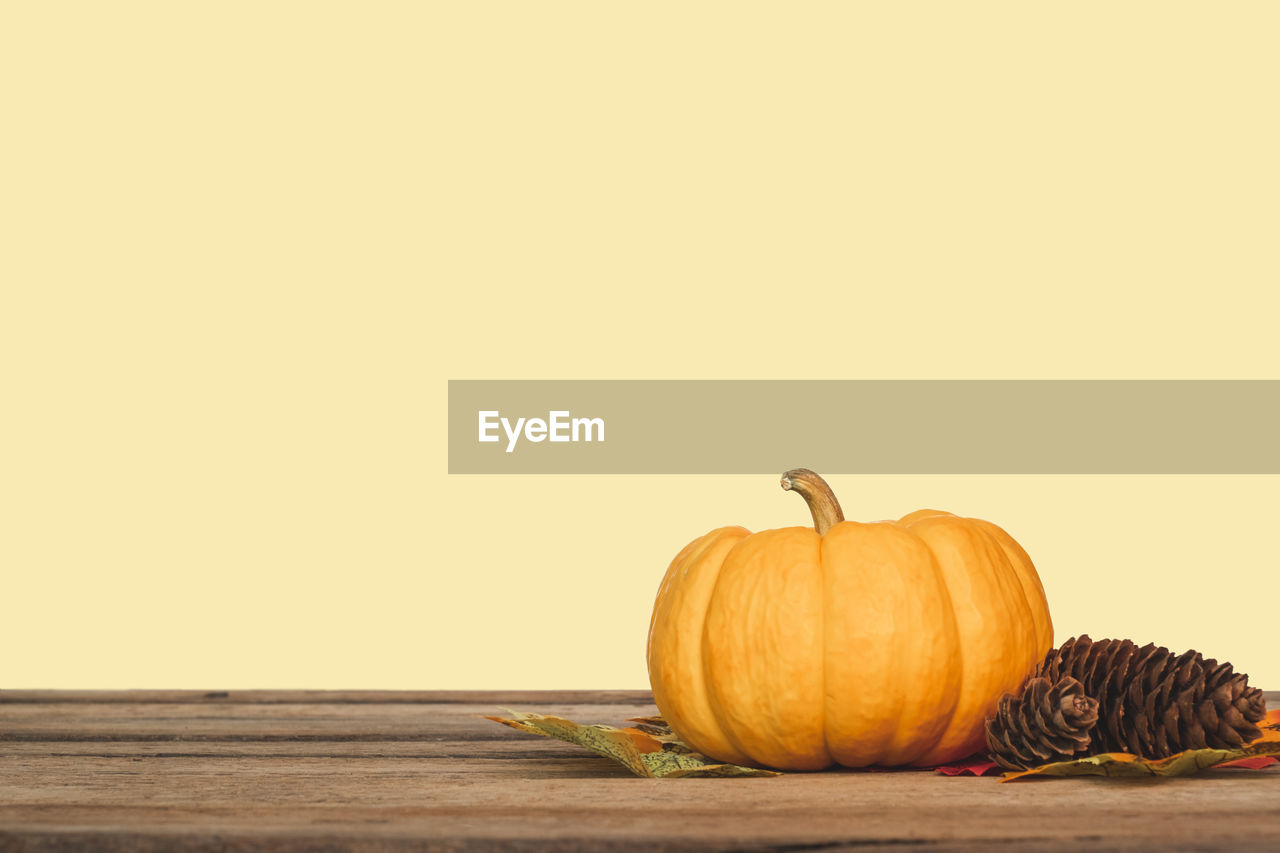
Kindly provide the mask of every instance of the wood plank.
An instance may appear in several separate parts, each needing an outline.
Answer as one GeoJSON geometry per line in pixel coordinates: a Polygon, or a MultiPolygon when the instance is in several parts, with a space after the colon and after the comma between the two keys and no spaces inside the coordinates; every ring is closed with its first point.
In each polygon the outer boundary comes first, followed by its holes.
{"type": "Polygon", "coordinates": [[[554,849],[564,845],[633,847],[697,843],[717,848],[751,849],[803,845],[1016,845],[1101,842],[1164,848],[1197,840],[1216,846],[1280,841],[1275,815],[1275,774],[1261,782],[1236,778],[1135,784],[1084,780],[1001,786],[989,779],[953,779],[927,774],[831,774],[763,780],[648,780],[580,775],[580,769],[566,768],[564,777],[469,779],[459,776],[428,778],[412,773],[369,773],[367,767],[350,768],[359,785],[323,770],[282,766],[276,773],[253,775],[242,769],[212,781],[204,774],[108,777],[91,799],[73,792],[36,803],[0,806],[0,827],[33,837],[109,832],[121,841],[177,832],[195,839],[215,833],[224,838],[261,839],[283,835],[315,839],[422,838],[463,849],[511,842],[554,849]],[[197,805],[186,792],[198,782],[201,794],[197,805]]]}
{"type": "Polygon", "coordinates": [[[0,759],[37,756],[68,757],[75,756],[169,758],[201,757],[288,758],[326,757],[376,757],[390,759],[464,759],[468,762],[530,760],[549,760],[558,756],[589,757],[590,753],[553,739],[532,737],[511,731],[514,738],[500,737],[488,742],[479,738],[460,742],[455,740],[395,741],[370,740],[366,741],[172,741],[9,741],[0,746],[0,759]],[[527,739],[515,753],[508,740],[527,739]]]}
{"type": "Polygon", "coordinates": [[[650,690],[615,690],[595,691],[573,690],[485,691],[273,690],[0,690],[0,703],[110,703],[139,704],[163,703],[270,704],[504,704],[508,703],[575,704],[589,700],[592,705],[647,704],[653,702],[650,690]]]}
{"type": "Polygon", "coordinates": [[[222,703],[196,697],[197,691],[114,694],[29,692],[21,701],[0,702],[0,850],[444,850],[696,850],[908,849],[951,850],[1166,849],[1179,845],[1267,848],[1280,845],[1280,770],[1216,770],[1195,778],[1168,780],[1051,780],[1003,785],[990,778],[953,778],[925,772],[832,772],[765,779],[650,780],[633,777],[617,766],[571,745],[518,733],[482,718],[500,705],[612,724],[655,711],[642,690],[608,694],[598,703],[591,692],[469,694],[425,702],[425,694],[328,697],[281,690],[222,703]]]}
{"type": "MultiPolygon", "coordinates": [[[[164,703],[94,703],[78,701],[67,703],[25,703],[0,707],[0,741],[176,741],[349,741],[353,740],[402,741],[451,739],[462,740],[522,740],[530,737],[483,719],[487,716],[505,714],[500,705],[368,703],[355,705],[251,703],[213,708],[200,704],[164,703]]],[[[656,714],[653,704],[544,704],[530,701],[513,703],[520,709],[563,716],[582,722],[624,724],[626,718],[656,714]]]]}

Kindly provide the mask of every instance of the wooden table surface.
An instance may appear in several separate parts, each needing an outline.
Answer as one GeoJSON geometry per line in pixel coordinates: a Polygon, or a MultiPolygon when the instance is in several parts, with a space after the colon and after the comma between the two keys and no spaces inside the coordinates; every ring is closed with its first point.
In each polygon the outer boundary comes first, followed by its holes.
{"type": "Polygon", "coordinates": [[[715,850],[818,851],[849,849],[1007,850],[1106,849],[1280,849],[1280,770],[1212,770],[1198,777],[1164,780],[1050,779],[1000,785],[994,778],[948,777],[928,772],[833,772],[744,779],[644,779],[573,745],[522,734],[482,718],[505,707],[609,724],[656,712],[648,692],[58,692],[0,691],[0,850],[256,851],[261,850],[715,850]]]}

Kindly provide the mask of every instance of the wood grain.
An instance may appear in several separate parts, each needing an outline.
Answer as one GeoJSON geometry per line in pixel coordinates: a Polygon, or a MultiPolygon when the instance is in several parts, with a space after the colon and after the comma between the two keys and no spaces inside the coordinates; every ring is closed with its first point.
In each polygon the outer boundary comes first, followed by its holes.
{"type": "Polygon", "coordinates": [[[618,766],[568,744],[523,735],[482,718],[504,706],[611,724],[655,711],[645,691],[442,693],[235,691],[56,692],[0,691],[0,850],[260,851],[345,850],[748,850],[781,851],[852,849],[1008,850],[1280,847],[1280,770],[1215,770],[1194,778],[1167,780],[1047,780],[1001,785],[991,778],[947,777],[926,772],[834,772],[765,779],[650,780],[632,777],[618,766]]]}

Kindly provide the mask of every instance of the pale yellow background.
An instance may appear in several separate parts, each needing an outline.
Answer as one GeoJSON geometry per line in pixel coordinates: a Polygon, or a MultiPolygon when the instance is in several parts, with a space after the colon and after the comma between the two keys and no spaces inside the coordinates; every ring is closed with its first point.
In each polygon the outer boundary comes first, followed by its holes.
{"type": "MultiPolygon", "coordinates": [[[[640,688],[649,606],[667,561],[690,538],[725,522],[763,527],[804,522],[803,506],[768,477],[448,477],[445,426],[447,378],[1275,378],[1280,124],[1275,113],[1280,6],[1272,3],[414,3],[7,3],[0,12],[0,401],[1,687],[640,688]]],[[[1131,636],[1230,659],[1269,689],[1280,687],[1267,608],[1279,599],[1275,477],[834,477],[850,517],[879,519],[929,505],[994,519],[1022,541],[1040,565],[1059,635],[1131,636]]]]}

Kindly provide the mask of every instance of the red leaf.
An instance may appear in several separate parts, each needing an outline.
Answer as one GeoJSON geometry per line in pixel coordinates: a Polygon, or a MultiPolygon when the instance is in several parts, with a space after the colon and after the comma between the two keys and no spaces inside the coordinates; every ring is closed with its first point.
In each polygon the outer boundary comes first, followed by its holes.
{"type": "Polygon", "coordinates": [[[1244,758],[1216,765],[1216,767],[1228,767],[1257,770],[1275,764],[1280,763],[1275,756],[1258,756],[1244,758]]]}
{"type": "Polygon", "coordinates": [[[1003,772],[995,762],[989,760],[984,756],[980,756],[957,764],[936,767],[936,772],[944,775],[953,776],[969,775],[976,776],[999,775],[1003,772]]]}

